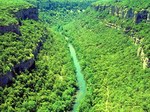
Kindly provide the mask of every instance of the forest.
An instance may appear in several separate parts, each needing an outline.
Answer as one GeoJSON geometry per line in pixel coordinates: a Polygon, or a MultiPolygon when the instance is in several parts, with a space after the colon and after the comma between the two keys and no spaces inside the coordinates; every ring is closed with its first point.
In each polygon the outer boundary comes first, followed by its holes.
{"type": "Polygon", "coordinates": [[[150,37],[150,0],[64,0],[0,0],[0,82],[0,112],[82,112],[150,112],[150,37]]]}

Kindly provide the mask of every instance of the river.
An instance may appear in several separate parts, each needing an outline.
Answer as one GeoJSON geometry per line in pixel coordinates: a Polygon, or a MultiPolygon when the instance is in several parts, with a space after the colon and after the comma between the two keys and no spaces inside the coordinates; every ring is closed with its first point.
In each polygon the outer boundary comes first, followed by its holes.
{"type": "Polygon", "coordinates": [[[80,65],[77,57],[76,54],[75,50],[72,44],[70,43],[68,43],[68,45],[70,52],[71,56],[73,60],[74,65],[76,69],[76,74],[79,90],[78,89],[77,94],[74,106],[73,107],[73,112],[78,112],[79,107],[81,103],[81,102],[83,99],[86,93],[86,82],[85,82],[83,74],[82,74],[80,65]]]}

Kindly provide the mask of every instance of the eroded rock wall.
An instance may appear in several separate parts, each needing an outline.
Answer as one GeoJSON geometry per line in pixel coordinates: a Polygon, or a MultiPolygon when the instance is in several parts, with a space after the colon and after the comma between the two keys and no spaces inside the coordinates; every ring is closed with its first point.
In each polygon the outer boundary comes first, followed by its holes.
{"type": "Polygon", "coordinates": [[[29,59],[25,61],[23,61],[13,67],[11,71],[9,71],[5,74],[2,75],[1,73],[0,78],[0,86],[4,86],[8,84],[8,83],[12,81],[13,77],[17,76],[15,75],[25,71],[26,70],[30,70],[34,68],[35,68],[35,60],[43,44],[46,40],[47,37],[45,36],[46,37],[42,37],[40,42],[38,43],[36,48],[33,52],[34,58],[29,59]]]}
{"type": "Polygon", "coordinates": [[[38,20],[38,9],[35,7],[27,9],[23,9],[19,11],[16,13],[15,12],[15,16],[18,18],[16,19],[26,20],[24,19],[29,19],[38,20]]]}
{"type": "MultiPolygon", "coordinates": [[[[1,74],[0,77],[0,86],[4,86],[8,84],[8,83],[12,81],[13,77],[15,77],[16,74],[20,74],[19,73],[24,71],[27,70],[33,69],[35,66],[35,60],[42,46],[43,42],[45,42],[45,41],[47,37],[45,36],[40,38],[41,41],[37,43],[37,45],[34,51],[32,52],[34,56],[35,57],[24,61],[21,61],[19,64],[15,65],[14,66],[11,70],[12,71],[9,71],[5,74],[1,74]]],[[[19,29],[19,25],[21,24],[21,20],[29,19],[38,20],[38,9],[36,7],[32,7],[31,9],[31,7],[27,9],[22,9],[15,13],[13,11],[13,13],[17,19],[18,20],[18,24],[10,24],[7,26],[0,26],[0,33],[2,33],[13,32],[18,34],[21,35],[21,33],[19,29]]]]}
{"type": "Polygon", "coordinates": [[[126,19],[131,19],[137,23],[137,24],[143,21],[143,20],[145,21],[149,21],[150,19],[150,13],[149,9],[145,9],[138,11],[133,10],[135,9],[125,7],[121,7],[108,5],[97,5],[99,6],[94,6],[94,9],[97,11],[104,11],[108,10],[111,15],[126,19]]]}
{"type": "MultiPolygon", "coordinates": [[[[135,11],[134,9],[130,8],[124,6],[124,7],[113,6],[109,5],[110,6],[102,5],[96,5],[98,6],[94,6],[94,10],[102,12],[100,11],[109,11],[109,15],[110,14],[113,16],[119,17],[121,20],[121,18],[123,19],[130,20],[134,21],[135,24],[138,24],[142,22],[143,21],[145,21],[145,24],[147,24],[147,22],[150,22],[150,11],[147,7],[147,9],[143,9],[139,11],[135,11]]],[[[143,49],[140,45],[142,42],[143,37],[142,39],[141,37],[141,39],[137,37],[135,37],[134,32],[134,31],[130,26],[122,27],[120,24],[120,26],[115,23],[106,22],[106,26],[117,29],[118,30],[122,29],[124,32],[130,36],[135,44],[139,46],[139,48],[137,52],[137,56],[139,56],[140,57],[143,64],[143,68],[145,69],[146,68],[150,68],[150,59],[148,57],[147,58],[143,49]]]]}
{"type": "Polygon", "coordinates": [[[38,20],[38,9],[36,7],[32,7],[27,9],[22,9],[15,13],[13,13],[16,18],[18,21],[18,23],[13,24],[15,23],[13,23],[6,26],[0,26],[0,33],[2,34],[8,32],[13,32],[17,34],[21,35],[21,33],[19,29],[19,25],[21,25],[21,20],[29,19],[38,20]]]}
{"type": "Polygon", "coordinates": [[[17,24],[10,24],[12,25],[4,26],[0,26],[0,33],[3,33],[1,34],[8,32],[13,32],[20,35],[21,33],[19,29],[19,25],[17,24]]]}

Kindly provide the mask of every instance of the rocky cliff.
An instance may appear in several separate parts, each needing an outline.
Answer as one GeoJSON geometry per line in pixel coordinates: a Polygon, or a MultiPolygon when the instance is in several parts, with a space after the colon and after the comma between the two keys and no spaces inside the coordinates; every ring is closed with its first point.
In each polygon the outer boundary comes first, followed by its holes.
{"type": "Polygon", "coordinates": [[[19,25],[17,24],[11,24],[7,26],[0,26],[0,33],[3,33],[1,34],[8,32],[13,32],[20,35],[21,34],[19,29],[19,25]]]}
{"type": "Polygon", "coordinates": [[[20,35],[21,34],[19,29],[19,25],[21,25],[21,20],[29,19],[38,20],[38,9],[35,7],[31,7],[27,9],[22,9],[16,12],[11,12],[10,15],[13,16],[11,15],[16,16],[13,18],[16,18],[18,22],[16,23],[10,23],[7,25],[0,25],[0,33],[2,34],[8,32],[12,32],[16,33],[20,35]]]}
{"type": "Polygon", "coordinates": [[[16,65],[11,69],[13,70],[9,71],[4,75],[0,76],[0,86],[4,86],[8,84],[8,83],[12,81],[13,77],[15,77],[15,75],[26,70],[28,70],[34,68],[35,64],[35,60],[34,59],[30,59],[23,62],[19,62],[21,63],[16,65]]]}
{"type": "MultiPolygon", "coordinates": [[[[42,37],[40,36],[42,38],[39,38],[39,42],[37,43],[35,48],[32,52],[32,54],[35,56],[31,58],[24,61],[21,61],[17,64],[12,67],[10,71],[9,71],[5,74],[0,73],[0,86],[4,86],[11,82],[13,78],[14,77],[18,74],[26,70],[29,70],[35,68],[35,60],[41,48],[47,37],[47,35],[42,35],[42,37]]],[[[1,24],[0,27],[0,34],[3,34],[9,32],[13,32],[21,36],[23,32],[21,32],[19,26],[23,25],[22,24],[22,20],[31,19],[36,20],[37,22],[38,18],[38,9],[36,7],[32,6],[28,7],[25,8],[21,9],[20,9],[16,11],[17,10],[11,10],[10,12],[10,16],[14,18],[13,19],[15,18],[18,22],[14,23],[13,22],[8,24],[1,24]]],[[[5,20],[9,21],[7,19],[7,18],[5,20]]],[[[5,23],[5,21],[2,22],[5,23]]]]}
{"type": "Polygon", "coordinates": [[[36,48],[33,52],[34,58],[29,59],[21,62],[13,67],[10,72],[9,70],[6,74],[0,75],[0,86],[4,86],[11,82],[13,78],[14,77],[18,74],[25,71],[26,70],[30,70],[34,68],[35,68],[35,60],[43,44],[46,40],[47,37],[45,36],[46,37],[42,37],[40,42],[38,43],[37,44],[36,48]]]}
{"type": "Polygon", "coordinates": [[[137,52],[138,56],[140,57],[142,62],[143,62],[143,68],[150,68],[150,58],[147,54],[146,56],[146,52],[150,52],[145,50],[142,44],[142,42],[144,38],[143,36],[139,36],[138,33],[139,32],[143,29],[142,26],[137,30],[137,29],[132,27],[132,25],[133,23],[135,27],[139,24],[143,22],[145,23],[143,24],[149,24],[150,20],[150,8],[148,7],[146,8],[141,10],[137,10],[133,8],[130,8],[126,6],[119,6],[108,4],[110,5],[92,5],[92,8],[96,11],[100,12],[101,13],[105,12],[105,14],[110,15],[113,17],[119,18],[112,22],[109,22],[109,18],[104,18],[105,22],[106,25],[112,28],[113,28],[117,29],[122,30],[131,37],[135,44],[139,46],[139,48],[137,52]],[[126,23],[126,21],[132,21],[132,24],[127,25],[126,23]],[[124,25],[125,23],[126,25],[124,25]],[[118,22],[119,21],[121,22],[118,22]]]}
{"type": "Polygon", "coordinates": [[[93,8],[97,11],[101,11],[99,12],[104,11],[108,11],[108,14],[110,14],[114,16],[116,16],[120,18],[131,19],[134,21],[136,22],[134,23],[139,23],[143,21],[145,21],[150,22],[150,8],[144,9],[137,11],[131,8],[128,8],[124,6],[125,7],[121,7],[109,5],[100,5],[96,6],[93,6],[93,8]]]}
{"type": "Polygon", "coordinates": [[[22,9],[15,13],[14,12],[15,17],[19,20],[19,19],[23,20],[28,19],[38,20],[38,9],[36,7],[32,7],[27,9],[22,9]]]}

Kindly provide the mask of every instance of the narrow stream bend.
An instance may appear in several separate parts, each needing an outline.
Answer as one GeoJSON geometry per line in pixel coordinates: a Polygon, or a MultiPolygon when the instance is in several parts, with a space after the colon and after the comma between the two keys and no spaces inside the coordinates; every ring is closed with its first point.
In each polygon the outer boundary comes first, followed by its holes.
{"type": "Polygon", "coordinates": [[[78,112],[78,110],[82,100],[84,97],[86,93],[86,83],[84,79],[83,74],[82,75],[81,70],[79,62],[77,58],[75,50],[72,44],[70,43],[68,43],[68,46],[70,51],[71,57],[72,55],[74,65],[76,69],[76,75],[79,88],[79,90],[78,90],[74,106],[73,107],[73,112],[78,112]]]}

